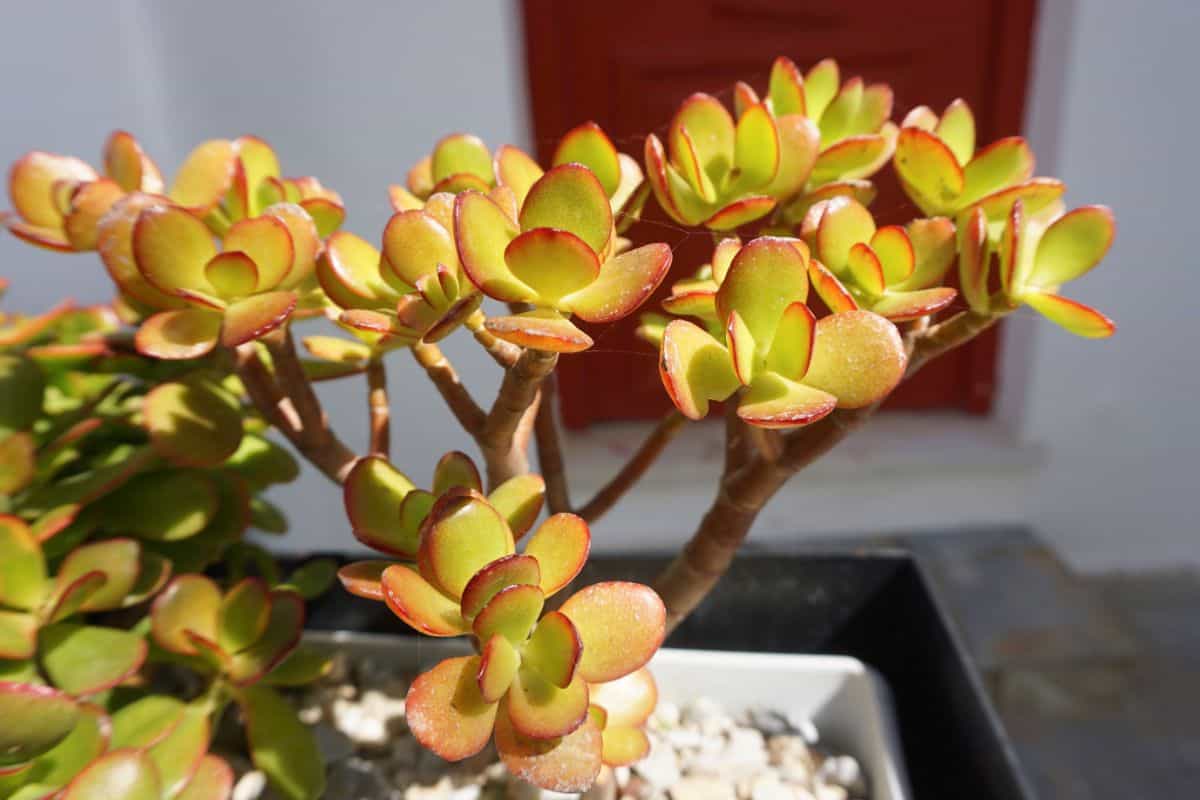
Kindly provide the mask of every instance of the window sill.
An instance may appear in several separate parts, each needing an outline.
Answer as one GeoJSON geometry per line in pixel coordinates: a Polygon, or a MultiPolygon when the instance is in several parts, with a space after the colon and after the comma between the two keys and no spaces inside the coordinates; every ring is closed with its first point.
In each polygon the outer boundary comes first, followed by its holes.
{"type": "MultiPolygon", "coordinates": [[[[805,538],[869,536],[983,524],[1023,522],[1023,497],[1044,458],[1039,444],[1021,442],[1003,425],[991,419],[958,414],[920,414],[884,413],[796,478],[761,513],[750,542],[767,547],[796,542],[800,530],[805,538]]],[[[671,550],[679,545],[711,501],[723,457],[723,425],[716,419],[689,426],[668,448],[643,479],[597,526],[596,544],[600,549],[634,551],[671,550]]],[[[619,423],[566,435],[564,442],[574,501],[581,503],[608,480],[639,446],[650,427],[644,423],[619,423]]]]}

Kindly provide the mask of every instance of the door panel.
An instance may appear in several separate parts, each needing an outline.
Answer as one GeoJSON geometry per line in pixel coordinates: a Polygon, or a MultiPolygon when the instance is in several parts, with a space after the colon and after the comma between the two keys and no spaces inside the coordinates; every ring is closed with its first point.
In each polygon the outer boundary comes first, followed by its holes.
{"type": "MultiPolygon", "coordinates": [[[[731,87],[740,78],[763,90],[774,56],[787,54],[803,69],[827,55],[837,58],[843,75],[890,83],[895,91],[895,120],[919,103],[939,110],[956,97],[965,97],[975,110],[981,142],[1020,131],[1036,0],[922,0],[848,3],[843,0],[758,0],[558,2],[551,0],[523,0],[527,66],[539,159],[548,160],[560,135],[588,118],[602,125],[622,150],[641,160],[644,137],[649,130],[664,135],[673,112],[689,93],[705,90],[731,104],[731,87]]],[[[564,420],[573,428],[597,421],[658,416],[668,407],[651,348],[633,337],[636,317],[594,330],[595,348],[559,362],[564,420]]],[[[888,407],[957,409],[979,414],[989,412],[993,395],[998,333],[993,332],[931,364],[889,400],[888,407]]],[[[671,275],[645,309],[654,309],[669,283],[693,272],[711,254],[711,237],[704,231],[687,231],[666,218],[651,199],[645,220],[631,231],[635,242],[667,241],[676,251],[671,275]]],[[[889,167],[875,177],[881,192],[872,209],[883,222],[902,222],[918,212],[901,194],[889,167]]]]}

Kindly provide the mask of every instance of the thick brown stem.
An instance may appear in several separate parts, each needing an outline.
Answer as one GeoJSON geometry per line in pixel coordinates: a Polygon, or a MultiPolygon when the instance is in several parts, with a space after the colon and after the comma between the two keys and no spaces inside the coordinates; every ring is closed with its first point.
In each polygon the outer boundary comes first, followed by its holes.
{"type": "MultiPolygon", "coordinates": [[[[342,443],[327,426],[306,429],[295,407],[295,398],[285,394],[281,387],[285,386],[277,367],[276,375],[281,380],[275,381],[259,359],[254,342],[239,345],[234,354],[237,372],[251,400],[259,410],[293,445],[301,455],[335,483],[342,484],[358,456],[342,443]]],[[[319,404],[316,409],[318,418],[324,420],[319,404]]]]}
{"type": "Polygon", "coordinates": [[[270,373],[260,359],[254,343],[250,342],[237,347],[234,353],[236,371],[252,403],[271,425],[277,429],[291,440],[298,438],[301,427],[299,419],[290,401],[279,392],[270,373]]]}
{"type": "Polygon", "coordinates": [[[285,326],[262,339],[270,354],[277,383],[284,396],[290,399],[299,417],[301,428],[300,437],[312,446],[329,433],[328,424],[320,404],[299,360],[294,345],[290,325],[285,326]]]}
{"type": "Polygon", "coordinates": [[[526,349],[516,363],[506,373],[478,441],[487,465],[489,487],[494,488],[510,478],[528,471],[528,461],[525,448],[536,410],[535,406],[542,381],[551,373],[557,363],[558,353],[530,349],[526,349]]]}
{"type": "Polygon", "coordinates": [[[453,367],[436,344],[418,343],[411,348],[414,358],[424,369],[456,418],[465,430],[474,437],[478,437],[482,431],[487,415],[476,403],[462,383],[453,367]]]}
{"type": "Polygon", "coordinates": [[[546,500],[550,513],[571,512],[570,492],[562,450],[557,418],[557,376],[552,373],[545,378],[542,385],[542,394],[541,401],[535,422],[535,438],[540,469],[546,485],[546,500]]]}
{"type": "Polygon", "coordinates": [[[766,503],[785,482],[791,473],[760,458],[755,458],[735,473],[722,479],[716,498],[691,539],[655,582],[654,587],[667,607],[667,630],[672,631],[700,603],[727,571],[759,512],[766,503]]]}
{"type": "MultiPolygon", "coordinates": [[[[760,444],[757,454],[747,460],[744,433],[730,415],[726,428],[726,461],[720,491],[689,542],[656,580],[655,586],[667,607],[668,632],[673,630],[703,599],[727,570],[762,507],[790,477],[815,461],[864,424],[878,407],[878,403],[864,408],[837,410],[822,420],[783,437],[783,450],[774,462],[760,444]]],[[[968,341],[994,324],[1002,315],[965,311],[937,325],[911,331],[906,344],[912,346],[905,378],[910,377],[932,359],[968,341]]]]}
{"type": "Polygon", "coordinates": [[[465,325],[472,333],[475,339],[493,359],[497,364],[506,369],[512,367],[521,355],[521,348],[515,345],[497,338],[484,327],[485,317],[483,313],[477,310],[466,320],[465,325]]]}
{"type": "Polygon", "coordinates": [[[631,487],[635,485],[658,458],[666,447],[685,426],[687,419],[676,410],[672,410],[658,423],[632,457],[608,483],[598,491],[596,495],[579,510],[579,515],[589,522],[594,522],[610,509],[631,487]]]}
{"type": "Polygon", "coordinates": [[[906,372],[906,378],[910,377],[931,360],[967,342],[988,329],[1005,316],[1007,312],[982,314],[968,309],[942,322],[927,328],[914,337],[912,350],[906,372]]]}
{"type": "Polygon", "coordinates": [[[373,358],[368,363],[366,372],[368,384],[369,440],[369,453],[381,455],[386,458],[390,456],[390,410],[385,366],[381,358],[373,358]]]}
{"type": "Polygon", "coordinates": [[[780,432],[743,423],[746,430],[746,434],[760,457],[768,461],[777,461],[782,454],[783,448],[780,432]]]}

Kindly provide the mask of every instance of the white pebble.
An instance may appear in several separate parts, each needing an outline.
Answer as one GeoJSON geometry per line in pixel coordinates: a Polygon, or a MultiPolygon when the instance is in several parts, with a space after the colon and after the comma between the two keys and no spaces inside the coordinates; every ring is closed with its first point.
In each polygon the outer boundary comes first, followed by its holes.
{"type": "Polygon", "coordinates": [[[827,758],[821,765],[818,771],[818,779],[826,783],[839,786],[856,795],[865,793],[865,779],[858,761],[854,757],[844,755],[827,758]]]}
{"type": "Polygon", "coordinates": [[[679,726],[681,719],[681,712],[678,706],[669,702],[660,702],[654,713],[654,720],[657,725],[664,728],[673,728],[679,726]]]}
{"type": "Polygon", "coordinates": [[[733,784],[707,778],[688,777],[681,780],[670,788],[669,793],[672,800],[738,800],[733,784]]]}
{"type": "Polygon", "coordinates": [[[751,800],[795,800],[796,794],[790,787],[784,785],[775,774],[765,774],[754,780],[749,793],[751,800]]]}
{"type": "Polygon", "coordinates": [[[809,717],[797,714],[788,714],[787,721],[791,728],[804,738],[809,745],[815,745],[819,743],[819,735],[817,727],[809,717]]]}
{"type": "Polygon", "coordinates": [[[664,789],[674,785],[679,781],[681,777],[676,754],[670,747],[652,747],[649,756],[633,766],[634,772],[642,778],[655,789],[664,789]]]}
{"type": "Polygon", "coordinates": [[[831,784],[820,784],[816,787],[815,796],[816,800],[847,800],[848,794],[845,788],[831,784]]]}
{"type": "Polygon", "coordinates": [[[266,789],[267,779],[264,773],[257,770],[245,773],[238,781],[231,794],[231,800],[257,800],[266,789]]]}

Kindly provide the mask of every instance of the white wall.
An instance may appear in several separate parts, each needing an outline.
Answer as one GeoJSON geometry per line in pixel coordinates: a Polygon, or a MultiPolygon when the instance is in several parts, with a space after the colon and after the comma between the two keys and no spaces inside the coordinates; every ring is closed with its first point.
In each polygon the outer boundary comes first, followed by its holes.
{"type": "MultiPolygon", "coordinates": [[[[288,174],[315,174],[342,193],[350,210],[346,228],[376,242],[389,215],[386,190],[446,132],[468,129],[495,145],[507,142],[527,147],[529,135],[516,21],[505,3],[388,3],[354,0],[337,3],[249,3],[227,0],[169,4],[146,0],[122,0],[112,3],[47,2],[11,4],[0,27],[0,71],[6,76],[4,124],[0,126],[0,164],[34,148],[79,155],[96,164],[107,132],[122,126],[136,133],[168,174],[202,139],[254,133],[273,143],[288,174]]],[[[111,297],[111,283],[94,254],[65,256],[39,251],[5,234],[0,237],[0,273],[13,281],[4,308],[44,309],[68,293],[81,302],[101,302],[111,297]]],[[[406,353],[392,359],[397,462],[425,484],[437,453],[470,445],[406,353]]],[[[296,533],[285,544],[299,548],[352,546],[338,491],[316,472],[308,469],[301,481],[273,493],[291,516],[296,533]]],[[[366,445],[365,392],[359,381],[319,387],[336,425],[356,449],[366,445]]],[[[498,371],[468,338],[458,338],[445,347],[480,397],[495,391],[498,371]]],[[[312,331],[333,333],[320,323],[312,331]]]]}
{"type": "Polygon", "coordinates": [[[1039,324],[1036,328],[1024,421],[1027,438],[1048,442],[1049,459],[1029,500],[1030,520],[1080,568],[1200,564],[1200,524],[1196,512],[1200,478],[1200,428],[1195,406],[1200,392],[1200,342],[1193,298],[1200,296],[1200,257],[1196,251],[1196,188],[1200,180],[1194,141],[1200,119],[1195,78],[1200,71],[1200,5],[1188,0],[1131,3],[1124,0],[1080,0],[1072,5],[1046,0],[1048,21],[1038,44],[1038,58],[1053,65],[1066,52],[1065,92],[1045,95],[1035,80],[1030,130],[1036,147],[1056,152],[1051,169],[1068,183],[1071,203],[1103,202],[1114,207],[1119,226],[1115,244],[1105,265],[1070,288],[1072,297],[1097,305],[1118,321],[1118,333],[1105,343],[1082,342],[1039,324]],[[1052,35],[1063,14],[1074,20],[1064,39],[1052,35]]]}
{"type": "MultiPolygon", "coordinates": [[[[1197,361],[1186,303],[1200,292],[1188,238],[1197,170],[1190,145],[1200,119],[1194,100],[1200,13],[1186,0],[1135,5],[1115,0],[1045,0],[1031,100],[1030,134],[1046,171],[1067,179],[1073,203],[1104,202],[1116,208],[1120,232],[1108,264],[1073,287],[1071,295],[1108,311],[1121,325],[1116,338],[1104,343],[1080,341],[1031,317],[1007,338],[1001,417],[993,423],[884,419],[798,481],[762,516],[752,540],[766,546],[796,541],[797,531],[850,535],[983,523],[1031,521],[1081,567],[1200,563],[1187,489],[1195,489],[1197,361]]],[[[374,240],[388,215],[384,190],[445,131],[472,130],[494,144],[528,142],[519,35],[507,3],[389,4],[359,0],[339,4],[210,2],[163,4],[145,0],[89,4],[60,2],[14,4],[0,30],[0,67],[6,76],[5,124],[0,127],[0,161],[36,147],[95,159],[104,136],[114,127],[132,128],[169,171],[202,138],[254,132],[274,143],[289,173],[319,175],[347,197],[350,229],[374,240]]],[[[674,449],[675,463],[652,474],[643,493],[597,528],[598,547],[666,547],[681,540],[707,502],[719,450],[709,429],[674,449]]],[[[108,279],[93,256],[57,257],[0,236],[0,273],[15,281],[5,307],[42,308],[67,293],[84,302],[108,297],[108,279]]],[[[399,353],[392,370],[397,462],[424,483],[436,454],[468,446],[419,372],[399,353]]],[[[350,544],[338,494],[310,470],[300,482],[275,493],[295,521],[291,548],[338,548],[350,544]]],[[[580,497],[602,480],[604,468],[635,442],[634,432],[619,426],[572,438],[580,497]]],[[[360,384],[321,388],[339,430],[357,447],[366,435],[360,384]]],[[[474,391],[486,398],[495,384],[495,370],[462,336],[446,347],[474,391]]]]}

